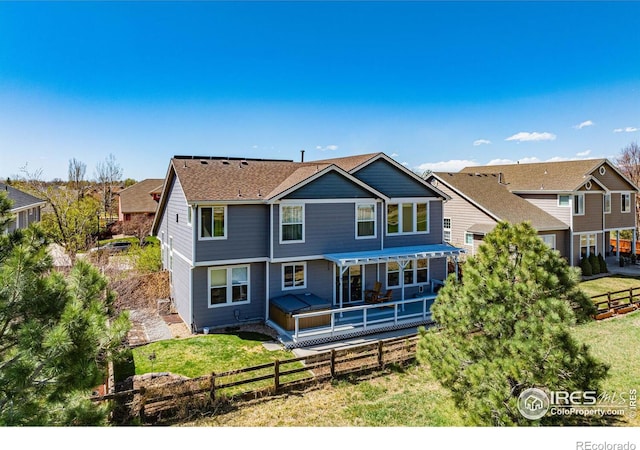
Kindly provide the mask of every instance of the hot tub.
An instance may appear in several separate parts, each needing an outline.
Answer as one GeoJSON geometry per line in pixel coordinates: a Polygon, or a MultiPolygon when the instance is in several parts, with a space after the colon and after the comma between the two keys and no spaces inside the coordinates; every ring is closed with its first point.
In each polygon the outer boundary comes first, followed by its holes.
{"type": "MultiPolygon", "coordinates": [[[[295,320],[292,315],[308,312],[324,311],[331,310],[332,306],[330,302],[310,293],[305,294],[290,294],[270,299],[269,315],[271,320],[287,331],[293,331],[295,328],[295,320]]],[[[299,329],[317,327],[331,324],[331,314],[303,318],[299,319],[299,329]]]]}

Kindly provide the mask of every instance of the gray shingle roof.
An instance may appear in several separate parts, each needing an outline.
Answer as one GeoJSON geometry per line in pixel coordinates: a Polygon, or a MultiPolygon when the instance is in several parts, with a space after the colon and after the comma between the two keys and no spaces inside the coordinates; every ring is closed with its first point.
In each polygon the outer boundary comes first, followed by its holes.
{"type": "Polygon", "coordinates": [[[7,192],[9,198],[13,203],[12,210],[22,209],[34,205],[41,204],[45,203],[45,201],[32,195],[17,189],[4,183],[0,183],[0,190],[7,192]]]}
{"type": "Polygon", "coordinates": [[[457,173],[437,172],[433,174],[444,183],[460,193],[469,200],[481,207],[499,220],[517,223],[529,221],[533,227],[540,231],[568,229],[568,225],[515,194],[509,191],[505,185],[499,182],[499,176],[494,174],[457,173]]]}

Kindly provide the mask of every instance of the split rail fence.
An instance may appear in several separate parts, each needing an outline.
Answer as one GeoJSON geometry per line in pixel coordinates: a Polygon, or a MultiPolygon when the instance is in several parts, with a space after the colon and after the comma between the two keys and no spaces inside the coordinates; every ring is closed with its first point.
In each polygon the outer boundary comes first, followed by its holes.
{"type": "Polygon", "coordinates": [[[240,401],[284,393],[297,389],[304,389],[332,379],[384,369],[388,365],[403,365],[415,360],[418,335],[377,341],[373,343],[340,350],[333,350],[313,355],[288,359],[220,373],[214,373],[202,377],[141,385],[132,389],[92,398],[96,402],[112,401],[114,414],[113,421],[117,423],[130,423],[137,420],[143,423],[160,423],[188,417],[194,414],[213,410],[216,406],[229,401],[240,401]]]}
{"type": "Polygon", "coordinates": [[[597,320],[608,318],[616,315],[625,314],[640,309],[640,287],[632,288],[603,294],[591,297],[596,306],[597,312],[594,318],[597,320]]]}

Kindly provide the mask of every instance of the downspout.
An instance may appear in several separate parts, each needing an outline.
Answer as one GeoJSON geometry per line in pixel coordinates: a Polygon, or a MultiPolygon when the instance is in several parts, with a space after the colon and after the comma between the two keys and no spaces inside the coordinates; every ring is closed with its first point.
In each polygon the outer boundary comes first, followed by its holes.
{"type": "Polygon", "coordinates": [[[571,198],[570,213],[570,243],[569,241],[570,247],[570,266],[575,266],[574,262],[575,258],[574,253],[574,234],[573,213],[574,207],[575,195],[572,194],[571,198]]]}

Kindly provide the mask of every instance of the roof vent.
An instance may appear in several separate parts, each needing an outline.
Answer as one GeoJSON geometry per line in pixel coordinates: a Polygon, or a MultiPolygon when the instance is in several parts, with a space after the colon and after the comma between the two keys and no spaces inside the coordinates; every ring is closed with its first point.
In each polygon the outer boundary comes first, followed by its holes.
{"type": "Polygon", "coordinates": [[[261,191],[259,188],[258,193],[258,197],[262,197],[261,191]]]}
{"type": "Polygon", "coordinates": [[[228,160],[224,160],[226,161],[222,161],[223,166],[224,165],[228,165],[230,164],[228,160]]]}
{"type": "Polygon", "coordinates": [[[200,160],[200,163],[203,165],[207,165],[208,163],[208,161],[204,160],[200,160]]]}
{"type": "Polygon", "coordinates": [[[241,163],[243,165],[248,165],[248,161],[244,160],[242,160],[241,163]]]}
{"type": "Polygon", "coordinates": [[[548,172],[545,168],[544,173],[545,176],[546,174],[547,176],[548,172]]]}
{"type": "Polygon", "coordinates": [[[187,163],[185,159],[183,166],[185,168],[187,168],[187,163]]]}
{"type": "Polygon", "coordinates": [[[242,197],[241,192],[242,191],[238,190],[238,197],[242,197]]]}

